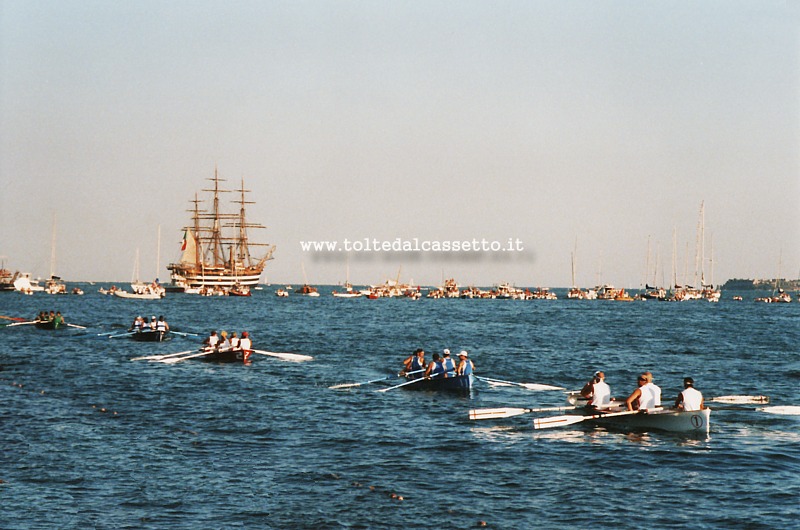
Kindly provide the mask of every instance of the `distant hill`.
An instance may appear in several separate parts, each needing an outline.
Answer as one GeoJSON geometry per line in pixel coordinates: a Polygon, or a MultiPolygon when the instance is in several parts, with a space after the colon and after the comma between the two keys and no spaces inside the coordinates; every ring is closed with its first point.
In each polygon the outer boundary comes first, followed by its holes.
{"type": "MultiPolygon", "coordinates": [[[[723,290],[771,290],[776,286],[776,279],[729,279],[722,287],[723,290]]],[[[778,282],[779,287],[785,290],[800,290],[800,280],[793,280],[779,279],[778,282]]]]}

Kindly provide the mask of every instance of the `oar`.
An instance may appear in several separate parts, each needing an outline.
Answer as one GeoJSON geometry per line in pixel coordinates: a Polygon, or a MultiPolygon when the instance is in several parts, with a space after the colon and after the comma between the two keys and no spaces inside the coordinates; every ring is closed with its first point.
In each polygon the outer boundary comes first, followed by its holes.
{"type": "Polygon", "coordinates": [[[762,404],[771,402],[769,396],[759,396],[737,395],[728,395],[726,396],[720,396],[707,399],[706,401],[711,402],[731,404],[762,404]]]}
{"type": "MultiPolygon", "coordinates": [[[[331,389],[350,388],[381,381],[393,379],[397,377],[402,374],[397,374],[388,376],[378,379],[371,380],[358,383],[340,384],[334,385],[327,388],[331,389]]],[[[408,375],[417,373],[425,371],[423,369],[415,371],[409,372],[405,375],[408,375]]]]}
{"type": "Polygon", "coordinates": [[[501,380],[479,376],[475,376],[477,379],[482,380],[491,384],[502,385],[518,386],[532,390],[537,391],[560,390],[564,390],[564,388],[549,385],[530,383],[521,383],[501,380]]]}
{"type": "Polygon", "coordinates": [[[196,337],[200,335],[194,333],[190,333],[174,331],[170,330],[169,332],[177,335],[186,337],[187,336],[192,336],[196,337]]]}
{"type": "Polygon", "coordinates": [[[7,328],[8,327],[12,327],[17,326],[35,324],[39,322],[37,321],[27,321],[25,322],[15,322],[17,323],[8,324],[7,328]]]}
{"type": "Polygon", "coordinates": [[[288,361],[299,362],[313,360],[312,356],[290,353],[271,352],[267,351],[259,350],[251,350],[255,353],[258,353],[264,355],[275,357],[288,361]]]}
{"type": "Polygon", "coordinates": [[[636,414],[637,414],[641,411],[635,410],[633,411],[626,411],[615,413],[589,415],[585,416],[575,415],[569,415],[539,418],[533,419],[534,429],[545,429],[570,425],[588,420],[636,414]]]}
{"type": "Polygon", "coordinates": [[[174,357],[191,353],[196,350],[188,350],[171,354],[155,355],[145,356],[133,358],[132,357],[131,361],[142,360],[158,360],[167,358],[174,357]]]}
{"type": "Polygon", "coordinates": [[[25,321],[25,319],[20,317],[12,317],[1,315],[0,314],[0,319],[3,319],[16,321],[21,322],[25,321]]]}
{"type": "Polygon", "coordinates": [[[549,412],[573,410],[579,407],[575,406],[569,406],[565,407],[558,407],[531,409],[532,408],[513,408],[509,407],[501,408],[473,409],[469,411],[469,419],[474,420],[494,419],[512,417],[528,413],[549,412]]]}
{"type": "Polygon", "coordinates": [[[117,338],[132,335],[139,332],[136,331],[131,331],[133,332],[128,332],[120,334],[114,335],[109,335],[108,337],[109,339],[113,338],[117,338]]]}
{"type": "Polygon", "coordinates": [[[766,407],[756,408],[755,410],[762,412],[773,414],[790,415],[800,415],[800,406],[773,406],[771,407],[766,407]]]}
{"type": "MultiPolygon", "coordinates": [[[[407,381],[398,385],[378,390],[378,392],[386,392],[390,390],[398,388],[425,380],[425,377],[419,377],[421,378],[414,379],[410,381],[407,381]]],[[[438,373],[431,376],[430,379],[442,374],[438,373]]]]}
{"type": "Polygon", "coordinates": [[[167,364],[171,364],[179,362],[193,358],[204,356],[215,353],[217,350],[211,350],[191,355],[183,357],[173,357],[164,359],[149,361],[151,362],[155,362],[167,364]]]}
{"type": "Polygon", "coordinates": [[[67,326],[79,329],[87,329],[86,327],[78,325],[67,323],[66,322],[66,326],[67,326]]]}

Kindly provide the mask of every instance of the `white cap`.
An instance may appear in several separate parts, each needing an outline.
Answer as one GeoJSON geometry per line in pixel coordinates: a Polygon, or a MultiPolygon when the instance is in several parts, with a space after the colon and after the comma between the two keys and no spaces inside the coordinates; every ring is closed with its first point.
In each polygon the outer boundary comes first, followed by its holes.
{"type": "Polygon", "coordinates": [[[447,355],[451,355],[449,354],[451,353],[449,349],[445,349],[444,348],[443,353],[445,356],[447,355]]]}
{"type": "Polygon", "coordinates": [[[462,356],[463,356],[467,357],[468,355],[467,351],[463,350],[457,355],[462,356]]]}

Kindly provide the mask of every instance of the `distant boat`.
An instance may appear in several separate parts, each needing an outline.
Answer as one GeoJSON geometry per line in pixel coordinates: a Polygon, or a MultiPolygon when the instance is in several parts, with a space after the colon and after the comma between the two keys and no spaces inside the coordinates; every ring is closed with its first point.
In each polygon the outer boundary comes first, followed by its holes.
{"type": "Polygon", "coordinates": [[[211,211],[200,210],[200,201],[195,194],[192,224],[185,227],[181,259],[167,267],[171,272],[171,285],[178,288],[207,286],[229,288],[238,283],[251,288],[257,284],[268,260],[271,259],[276,246],[253,243],[248,236],[248,228],[266,228],[259,224],[254,224],[247,221],[245,207],[248,202],[245,195],[244,182],[239,190],[240,198],[236,201],[240,206],[238,214],[226,214],[221,211],[219,201],[219,194],[228,190],[219,189],[221,180],[215,167],[212,190],[203,190],[212,192],[211,211]],[[256,246],[267,246],[267,252],[259,258],[251,257],[250,248],[256,246]],[[231,228],[230,233],[225,233],[222,228],[231,228]]]}

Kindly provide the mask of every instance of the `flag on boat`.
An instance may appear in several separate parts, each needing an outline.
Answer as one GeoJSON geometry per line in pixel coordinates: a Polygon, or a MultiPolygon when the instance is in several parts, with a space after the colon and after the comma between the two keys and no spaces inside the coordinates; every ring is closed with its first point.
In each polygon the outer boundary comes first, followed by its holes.
{"type": "Polygon", "coordinates": [[[181,249],[181,251],[185,251],[187,246],[187,230],[185,230],[184,233],[181,249]]]}

